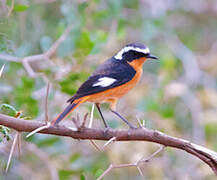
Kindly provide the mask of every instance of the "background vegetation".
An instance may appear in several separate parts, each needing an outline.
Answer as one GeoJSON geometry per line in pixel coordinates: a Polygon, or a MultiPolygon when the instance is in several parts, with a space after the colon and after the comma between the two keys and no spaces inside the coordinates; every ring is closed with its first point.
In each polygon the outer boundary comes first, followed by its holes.
{"type": "MultiPolygon", "coordinates": [[[[152,1],[146,0],[109,0],[105,1],[95,0],[91,1],[49,0],[0,0],[0,68],[5,64],[3,74],[0,80],[0,112],[14,116],[17,111],[22,111],[22,118],[44,121],[44,109],[47,81],[51,83],[51,88],[49,96],[49,119],[52,120],[65,107],[67,99],[74,94],[79,86],[94,70],[101,63],[112,56],[126,44],[133,42],[141,42],[149,46],[152,53],[160,58],[160,61],[147,61],[144,65],[144,74],[138,86],[119,102],[118,109],[131,123],[137,123],[136,117],[145,120],[147,128],[158,129],[171,135],[188,139],[217,151],[217,32],[217,2],[213,0],[206,1],[200,0],[185,1],[165,0],[152,1]],[[23,57],[46,52],[70,25],[72,29],[64,42],[60,44],[54,56],[49,59],[32,62],[31,66],[37,76],[31,76],[20,62],[23,57]],[[11,62],[2,57],[6,54],[19,58],[18,62],[11,62]]],[[[132,142],[116,143],[112,145],[104,152],[99,152],[87,141],[78,141],[67,138],[37,134],[27,140],[23,133],[21,152],[16,151],[8,173],[4,173],[11,144],[15,132],[4,127],[0,127],[1,134],[0,151],[0,179],[54,179],[58,176],[60,180],[73,179],[94,179],[98,176],[112,163],[116,164],[133,162],[144,156],[149,156],[157,147],[154,143],[132,142]]],[[[167,148],[164,152],[142,168],[146,179],[216,179],[208,166],[186,153],[167,148]]],[[[125,168],[112,171],[105,179],[141,179],[136,168],[125,168]]],[[[105,104],[103,110],[107,120],[112,128],[127,128],[124,124],[109,112],[105,104]]],[[[86,103],[73,112],[73,117],[78,113],[82,116],[91,109],[91,104],[86,103]]],[[[97,112],[94,112],[94,127],[104,127],[97,112]]],[[[71,121],[64,120],[63,124],[73,126],[71,121]]],[[[104,142],[96,142],[100,145],[104,142]]]]}

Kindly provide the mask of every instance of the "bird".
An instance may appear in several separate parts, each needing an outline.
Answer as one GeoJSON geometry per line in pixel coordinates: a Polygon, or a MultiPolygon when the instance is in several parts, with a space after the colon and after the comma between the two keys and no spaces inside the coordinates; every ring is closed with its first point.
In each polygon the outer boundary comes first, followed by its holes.
{"type": "Polygon", "coordinates": [[[142,75],[143,71],[143,63],[148,59],[158,59],[157,57],[151,54],[149,48],[145,45],[141,43],[135,42],[137,43],[131,43],[126,45],[118,52],[112,57],[99,66],[92,74],[80,87],[75,94],[67,102],[68,104],[62,113],[59,114],[56,119],[51,122],[52,125],[56,125],[80,105],[85,102],[90,102],[95,103],[101,117],[106,128],[109,128],[107,124],[100,108],[101,103],[110,103],[110,110],[127,124],[131,129],[136,127],[129,122],[116,110],[116,106],[119,99],[129,92],[137,83],[140,79],[142,75]]]}

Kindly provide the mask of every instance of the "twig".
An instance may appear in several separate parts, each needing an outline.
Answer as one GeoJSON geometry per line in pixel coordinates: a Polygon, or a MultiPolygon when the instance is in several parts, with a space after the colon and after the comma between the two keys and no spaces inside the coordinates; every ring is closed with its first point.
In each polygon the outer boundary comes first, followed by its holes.
{"type": "Polygon", "coordinates": [[[51,123],[47,120],[49,120],[48,113],[48,100],[49,88],[50,86],[48,82],[46,93],[45,104],[45,122],[46,124],[34,130],[27,135],[26,138],[28,138],[36,133],[40,131],[48,128],[49,126],[50,128],[51,123]]]}
{"type": "Polygon", "coordinates": [[[6,168],[6,172],[8,172],[9,167],[11,160],[12,157],[14,152],[15,148],[18,138],[19,132],[16,132],[12,145],[12,147],[11,147],[9,156],[6,168]]]}
{"type": "Polygon", "coordinates": [[[84,118],[82,124],[81,123],[80,128],[84,128],[87,120],[88,114],[87,112],[84,116],[84,118]]]}
{"type": "MultiPolygon", "coordinates": [[[[217,175],[217,152],[211,150],[199,145],[192,143],[189,141],[179,138],[173,137],[159,131],[144,128],[124,130],[116,130],[108,129],[105,134],[104,129],[83,128],[79,131],[72,131],[64,126],[58,125],[60,126],[51,126],[47,127],[42,130],[40,128],[40,133],[47,134],[53,134],[55,135],[71,137],[75,139],[101,140],[108,140],[112,138],[112,137],[116,137],[116,141],[147,141],[152,142],[163,145],[166,147],[171,147],[183,150],[199,158],[200,159],[212,168],[213,172],[217,175]]],[[[12,128],[18,131],[25,132],[30,132],[44,125],[43,123],[35,121],[29,121],[0,114],[0,125],[3,125],[7,127],[12,128]]]]}
{"type": "Polygon", "coordinates": [[[18,63],[22,60],[20,58],[16,57],[6,54],[0,54],[0,59],[1,59],[11,62],[16,62],[18,63]]]}
{"type": "Polygon", "coordinates": [[[118,168],[133,167],[136,167],[138,170],[141,176],[144,176],[139,166],[141,165],[139,164],[146,163],[147,163],[154,157],[163,150],[165,146],[161,146],[160,148],[147,158],[143,159],[145,158],[143,158],[134,163],[122,164],[117,165],[111,164],[110,165],[101,175],[101,176],[97,178],[97,180],[101,180],[106,175],[113,169],[118,168]]]}
{"type": "Polygon", "coordinates": [[[147,163],[148,162],[152,159],[155,157],[153,156],[155,156],[165,149],[165,146],[160,145],[159,149],[152,154],[147,158],[142,158],[144,159],[139,160],[139,164],[143,163],[143,162],[147,163]]]}
{"type": "Polygon", "coordinates": [[[11,3],[11,7],[9,9],[7,16],[9,17],[11,14],[14,8],[14,0],[12,0],[11,3]]]}
{"type": "Polygon", "coordinates": [[[72,121],[74,124],[77,130],[81,129],[80,128],[79,121],[79,116],[77,114],[77,119],[73,117],[72,120],[72,121]]]}
{"type": "Polygon", "coordinates": [[[65,40],[72,28],[72,25],[71,25],[66,28],[66,29],[63,33],[58,40],[56,40],[52,46],[48,49],[48,51],[42,54],[33,55],[31,56],[27,56],[22,58],[18,58],[7,54],[0,54],[0,59],[3,59],[9,61],[18,62],[22,63],[25,69],[31,78],[32,77],[37,77],[37,75],[34,71],[29,63],[32,62],[43,60],[47,60],[54,54],[61,43],[65,40]]]}

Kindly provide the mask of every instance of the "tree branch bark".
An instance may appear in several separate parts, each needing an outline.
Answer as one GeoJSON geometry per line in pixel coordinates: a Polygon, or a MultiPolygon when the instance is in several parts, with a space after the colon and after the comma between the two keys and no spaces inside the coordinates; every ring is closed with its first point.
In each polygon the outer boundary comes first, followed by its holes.
{"type": "MultiPolygon", "coordinates": [[[[66,127],[58,125],[60,126],[51,126],[48,128],[41,131],[40,133],[47,134],[51,134],[60,136],[64,136],[71,137],[75,139],[80,139],[103,140],[108,140],[115,136],[116,141],[147,141],[156,143],[186,151],[187,152],[197,157],[210,166],[215,174],[217,175],[217,153],[202,146],[195,144],[183,139],[170,136],[156,130],[147,129],[143,128],[124,130],[119,130],[107,129],[109,130],[99,129],[87,128],[83,127],[78,130],[80,131],[73,131],[66,127]]],[[[6,115],[0,114],[0,125],[3,125],[21,132],[30,132],[44,125],[44,123],[39,122],[20,119],[11,117],[6,115]]]]}

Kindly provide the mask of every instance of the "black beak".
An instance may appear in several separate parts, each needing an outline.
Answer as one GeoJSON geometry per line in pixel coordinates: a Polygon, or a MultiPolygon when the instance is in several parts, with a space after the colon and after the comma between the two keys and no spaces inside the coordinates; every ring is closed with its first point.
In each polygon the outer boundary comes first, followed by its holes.
{"type": "Polygon", "coordinates": [[[158,57],[157,57],[153,55],[150,54],[146,55],[146,58],[154,59],[158,60],[158,57]]]}

